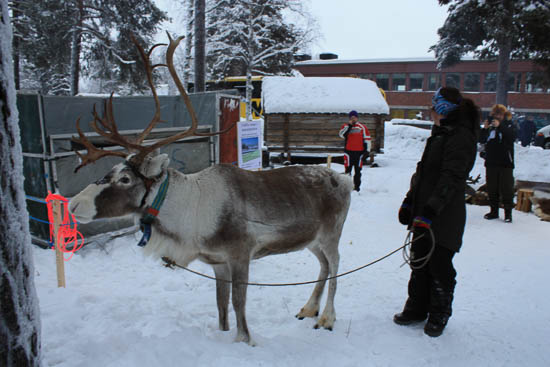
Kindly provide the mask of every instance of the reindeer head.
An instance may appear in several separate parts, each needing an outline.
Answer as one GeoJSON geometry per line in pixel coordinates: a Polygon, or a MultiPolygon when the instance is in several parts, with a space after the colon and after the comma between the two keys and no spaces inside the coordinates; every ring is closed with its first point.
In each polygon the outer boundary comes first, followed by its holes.
{"type": "Polygon", "coordinates": [[[70,201],[69,209],[75,216],[78,221],[85,223],[95,219],[119,217],[142,212],[143,208],[150,193],[165,175],[170,160],[166,154],[156,154],[159,148],[191,135],[200,136],[210,136],[224,133],[232,128],[234,124],[225,130],[211,133],[197,133],[198,121],[189,97],[175,70],[173,63],[174,52],[183,36],[174,40],[168,35],[170,41],[166,53],[166,64],[151,64],[150,57],[153,50],[163,44],[156,44],[146,53],[132,36],[132,39],[139,51],[145,65],[147,79],[155,101],[155,113],[153,119],[140,135],[134,138],[130,138],[119,133],[114,117],[113,108],[113,95],[107,100],[102,118],[97,112],[94,105],[92,126],[93,130],[108,141],[126,149],[126,151],[115,151],[98,148],[91,143],[81,130],[77,119],[76,126],[79,137],[72,137],[74,141],[84,146],[87,150],[86,154],[76,153],[80,158],[81,162],[75,171],[106,156],[116,156],[126,158],[124,162],[114,166],[106,176],[87,187],[70,201]],[[191,127],[182,132],[155,142],[149,145],[144,144],[145,139],[157,124],[161,121],[160,114],[160,103],[153,81],[153,73],[154,69],[162,66],[167,67],[183,99],[191,117],[191,127]]]}
{"type": "Polygon", "coordinates": [[[119,217],[141,213],[153,185],[165,177],[166,171],[170,160],[166,154],[149,155],[136,167],[132,161],[135,155],[131,155],[122,163],[115,165],[108,174],[101,179],[89,185],[69,202],[69,209],[79,222],[86,223],[96,219],[119,217]]]}

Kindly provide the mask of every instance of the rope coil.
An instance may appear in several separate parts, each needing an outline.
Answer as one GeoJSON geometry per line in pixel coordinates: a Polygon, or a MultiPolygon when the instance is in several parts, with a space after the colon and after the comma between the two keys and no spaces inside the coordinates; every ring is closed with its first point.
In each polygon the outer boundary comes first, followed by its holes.
{"type": "Polygon", "coordinates": [[[63,196],[49,192],[49,194],[45,200],[47,204],[50,236],[50,243],[54,244],[52,248],[54,250],[57,242],[57,249],[63,253],[71,253],[68,258],[63,257],[65,261],[69,261],[71,259],[75,252],[82,248],[84,241],[82,234],[77,229],[77,222],[74,216],[68,211],[68,200],[63,196]],[[62,220],[57,230],[57,237],[54,242],[55,233],[54,226],[53,201],[60,201],[61,207],[62,220]],[[74,245],[70,248],[66,247],[74,242],[74,245]]]}

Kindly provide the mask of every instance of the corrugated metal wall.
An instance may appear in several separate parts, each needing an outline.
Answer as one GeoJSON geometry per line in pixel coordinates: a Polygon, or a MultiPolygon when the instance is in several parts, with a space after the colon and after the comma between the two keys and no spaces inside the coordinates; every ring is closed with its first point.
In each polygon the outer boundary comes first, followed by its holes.
{"type": "MultiPolygon", "coordinates": [[[[28,198],[27,205],[31,219],[30,223],[31,233],[36,240],[47,241],[49,237],[48,226],[42,221],[47,221],[46,205],[39,201],[47,196],[48,190],[55,191],[66,197],[72,197],[90,183],[104,176],[121,158],[107,157],[74,173],[74,169],[78,164],[78,158],[74,153],[70,137],[77,134],[75,124],[76,120],[80,117],[80,126],[85,133],[93,131],[89,124],[92,119],[92,111],[94,106],[102,117],[106,100],[102,97],[83,97],[43,96],[35,94],[18,94],[17,101],[24,159],[25,192],[28,198]]],[[[224,147],[216,147],[217,138],[201,137],[175,143],[160,150],[171,157],[171,167],[186,173],[198,172],[219,160],[220,149],[223,155],[224,147]]],[[[113,97],[113,109],[116,123],[120,132],[131,130],[141,130],[148,125],[154,114],[154,101],[152,97],[141,96],[137,97],[113,97]]],[[[221,129],[219,116],[226,115],[219,110],[224,104],[219,102],[223,97],[216,93],[209,92],[189,95],[201,127],[214,131],[221,129]]],[[[191,125],[191,118],[180,96],[160,96],[162,122],[156,126],[161,130],[171,128],[183,128],[191,125]]],[[[78,226],[85,237],[116,230],[132,225],[134,221],[124,220],[108,220],[78,226]]],[[[175,133],[170,131],[154,132],[158,136],[165,136],[175,133]]],[[[224,96],[230,99],[240,97],[224,96]]],[[[224,126],[229,121],[222,120],[224,126]]]]}

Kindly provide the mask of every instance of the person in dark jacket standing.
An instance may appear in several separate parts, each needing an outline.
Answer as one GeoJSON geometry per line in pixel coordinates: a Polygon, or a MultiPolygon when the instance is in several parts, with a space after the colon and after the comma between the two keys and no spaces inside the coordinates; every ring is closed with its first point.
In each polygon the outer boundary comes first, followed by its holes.
{"type": "Polygon", "coordinates": [[[485,154],[486,180],[490,206],[490,212],[485,214],[484,218],[490,220],[499,218],[499,202],[501,199],[504,209],[506,222],[512,222],[512,214],[514,190],[514,179],[513,175],[514,163],[514,142],[516,138],[516,133],[511,120],[511,113],[502,104],[497,104],[492,107],[491,115],[484,123],[484,127],[481,132],[480,137],[480,141],[485,144],[485,154]]]}
{"type": "Polygon", "coordinates": [[[434,337],[441,335],[452,313],[452,304],[456,279],[456,272],[453,266],[452,259],[461,246],[466,219],[465,192],[466,182],[476,158],[480,116],[479,108],[469,99],[463,98],[457,88],[445,87],[438,90],[432,100],[432,117],[434,124],[431,135],[428,139],[422,157],[412,178],[410,188],[399,211],[399,221],[413,231],[410,262],[411,274],[408,286],[408,298],[402,312],[394,315],[394,322],[400,325],[406,325],[421,322],[428,318],[423,331],[428,335],[434,337]]]}
{"type": "Polygon", "coordinates": [[[370,145],[371,139],[369,131],[366,126],[358,121],[358,115],[357,111],[353,110],[349,112],[349,123],[343,124],[339,132],[339,136],[345,140],[344,161],[345,169],[345,173],[350,175],[353,167],[355,171],[354,176],[354,187],[355,191],[360,191],[361,179],[361,171],[363,163],[363,158],[369,155],[370,145]]]}
{"type": "Polygon", "coordinates": [[[534,121],[529,117],[531,116],[527,116],[520,124],[519,139],[523,147],[529,146],[533,141],[536,135],[536,126],[534,121]]]}

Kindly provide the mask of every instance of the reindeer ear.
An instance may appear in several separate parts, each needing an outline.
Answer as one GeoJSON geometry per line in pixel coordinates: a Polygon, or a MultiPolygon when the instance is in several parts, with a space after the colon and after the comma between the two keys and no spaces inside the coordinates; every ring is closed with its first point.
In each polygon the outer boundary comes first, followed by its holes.
{"type": "Polygon", "coordinates": [[[160,175],[165,171],[169,164],[170,160],[167,154],[158,154],[160,155],[150,156],[152,155],[147,156],[140,167],[140,171],[144,176],[149,178],[156,177],[160,175]]]}

